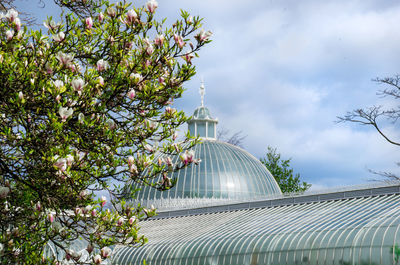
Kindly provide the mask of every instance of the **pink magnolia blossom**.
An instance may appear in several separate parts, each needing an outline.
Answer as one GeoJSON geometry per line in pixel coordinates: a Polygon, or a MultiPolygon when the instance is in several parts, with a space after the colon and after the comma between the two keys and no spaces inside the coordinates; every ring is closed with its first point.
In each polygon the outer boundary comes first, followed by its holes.
{"type": "Polygon", "coordinates": [[[89,30],[91,29],[93,25],[93,21],[91,17],[89,17],[85,19],[86,29],[90,29],[89,30]]]}
{"type": "Polygon", "coordinates": [[[193,150],[187,151],[186,149],[185,153],[181,154],[180,157],[181,161],[186,165],[190,164],[190,163],[194,162],[194,152],[193,150]]]}
{"type": "Polygon", "coordinates": [[[24,95],[23,92],[20,91],[18,94],[18,98],[22,101],[24,99],[24,95]]]}
{"type": "Polygon", "coordinates": [[[54,215],[51,213],[49,213],[48,215],[48,219],[52,224],[54,221],[54,215]]]}
{"type": "Polygon", "coordinates": [[[137,73],[131,73],[130,75],[130,79],[134,80],[135,82],[139,82],[143,80],[143,78],[141,74],[137,73]]]}
{"type": "Polygon", "coordinates": [[[99,76],[98,79],[99,84],[102,86],[104,85],[104,80],[102,76],[99,76]]]}
{"type": "Polygon", "coordinates": [[[130,166],[134,164],[135,162],[135,160],[133,156],[129,156],[127,160],[128,164],[128,166],[130,166]]]}
{"type": "Polygon", "coordinates": [[[136,218],[135,217],[131,217],[128,222],[129,222],[130,226],[131,225],[135,222],[136,218]]]}
{"type": "Polygon", "coordinates": [[[82,199],[86,199],[88,197],[89,193],[87,190],[83,190],[79,193],[79,197],[82,199]]]}
{"type": "Polygon", "coordinates": [[[149,0],[151,1],[148,1],[146,5],[147,5],[147,8],[150,13],[154,13],[156,8],[158,7],[158,2],[154,0],[149,0]]]}
{"type": "Polygon", "coordinates": [[[210,31],[205,32],[204,29],[199,30],[201,31],[194,37],[198,40],[197,41],[201,43],[202,42],[208,39],[212,34],[212,32],[210,31]]]}
{"type": "Polygon", "coordinates": [[[137,20],[137,16],[138,17],[136,12],[134,11],[136,10],[130,9],[127,13],[125,22],[127,25],[131,25],[137,20]]]}
{"type": "Polygon", "coordinates": [[[160,34],[162,35],[157,35],[154,41],[154,43],[155,45],[160,47],[162,46],[165,39],[164,35],[160,34]]]}
{"type": "Polygon", "coordinates": [[[71,54],[64,54],[66,53],[59,52],[56,57],[59,61],[62,64],[66,66],[68,66],[72,63],[74,56],[71,54]]]}
{"type": "Polygon", "coordinates": [[[160,76],[158,79],[159,83],[163,85],[165,84],[165,77],[164,76],[160,76]]]}
{"type": "Polygon", "coordinates": [[[188,23],[189,25],[193,23],[193,16],[190,16],[187,21],[187,25],[188,23]]]}
{"type": "Polygon", "coordinates": [[[14,24],[15,24],[17,32],[18,31],[20,31],[21,27],[21,22],[19,18],[15,18],[14,24]]]}
{"type": "Polygon", "coordinates": [[[55,99],[57,103],[59,103],[61,99],[61,95],[58,94],[55,99]]]}
{"type": "Polygon", "coordinates": [[[43,22],[43,24],[46,28],[51,30],[55,30],[59,28],[61,24],[59,23],[55,23],[52,19],[51,21],[47,21],[43,22]]]}
{"type": "Polygon", "coordinates": [[[96,217],[97,213],[96,209],[93,209],[91,212],[91,216],[94,217],[96,217]]]}
{"type": "Polygon", "coordinates": [[[172,158],[171,157],[167,157],[163,160],[165,160],[165,162],[169,167],[173,165],[172,158]]]}
{"type": "Polygon", "coordinates": [[[147,45],[146,49],[146,53],[149,55],[150,55],[154,52],[154,48],[152,44],[148,44],[150,45],[147,45]]]}
{"type": "Polygon", "coordinates": [[[71,83],[71,84],[75,91],[76,91],[80,94],[85,86],[86,85],[83,79],[81,78],[77,78],[79,79],[74,79],[71,83]]]}
{"type": "Polygon", "coordinates": [[[195,57],[194,56],[192,53],[189,52],[185,54],[181,57],[189,64],[191,64],[191,59],[195,57]]]}
{"type": "Polygon", "coordinates": [[[121,217],[120,217],[117,222],[117,226],[122,226],[124,223],[124,219],[121,217]]]}
{"type": "Polygon", "coordinates": [[[54,82],[53,80],[53,85],[59,90],[64,86],[64,82],[61,80],[55,80],[54,82]]]}
{"type": "Polygon", "coordinates": [[[66,160],[67,166],[71,166],[74,161],[74,157],[71,155],[67,155],[66,160]]]}
{"type": "Polygon", "coordinates": [[[107,15],[111,17],[115,17],[116,16],[116,12],[114,8],[112,7],[108,7],[106,11],[107,15]]]}
{"type": "Polygon", "coordinates": [[[67,160],[64,158],[59,158],[54,164],[54,165],[59,171],[64,172],[67,168],[67,160]]]}
{"type": "Polygon", "coordinates": [[[175,141],[176,140],[178,136],[178,133],[179,132],[175,131],[172,136],[172,139],[175,141]]]}
{"type": "Polygon", "coordinates": [[[107,202],[107,198],[105,196],[101,196],[101,201],[100,199],[101,203],[101,206],[104,207],[105,206],[107,202]]]}
{"type": "Polygon", "coordinates": [[[185,46],[185,42],[183,40],[182,36],[175,34],[174,35],[174,39],[176,44],[177,44],[179,48],[183,48],[185,46]]]}
{"type": "Polygon", "coordinates": [[[104,19],[104,15],[101,11],[98,16],[98,19],[100,23],[102,23],[104,19]]]}
{"type": "Polygon", "coordinates": [[[54,36],[53,37],[54,41],[58,42],[62,42],[65,38],[65,34],[64,32],[60,32],[54,36]]]}
{"type": "Polygon", "coordinates": [[[9,41],[11,41],[14,35],[14,30],[7,30],[5,34],[6,34],[6,39],[9,41]]]}
{"type": "Polygon", "coordinates": [[[174,108],[172,108],[168,106],[168,107],[165,108],[166,113],[171,114],[169,115],[173,115],[176,111],[176,109],[174,108]]]}
{"type": "Polygon", "coordinates": [[[61,117],[63,122],[65,122],[68,118],[69,117],[73,114],[73,110],[74,109],[65,107],[60,107],[59,110],[59,114],[61,117]]]}
{"type": "Polygon", "coordinates": [[[98,71],[101,72],[106,70],[110,67],[109,66],[108,62],[102,59],[101,59],[97,62],[96,66],[98,71]]]}
{"type": "Polygon", "coordinates": [[[102,260],[100,255],[98,254],[93,257],[93,262],[98,265],[101,264],[102,260]]]}
{"type": "Polygon", "coordinates": [[[112,251],[111,250],[109,247],[103,247],[100,251],[101,253],[101,257],[102,255],[105,259],[106,258],[110,256],[112,251]]]}
{"type": "Polygon", "coordinates": [[[127,94],[128,98],[132,100],[135,98],[136,94],[134,89],[130,89],[127,94]]]}
{"type": "Polygon", "coordinates": [[[136,163],[135,165],[135,160],[133,156],[129,156],[127,160],[128,164],[129,170],[131,173],[136,174],[138,173],[136,163]]]}
{"type": "Polygon", "coordinates": [[[10,22],[14,22],[18,17],[18,12],[14,9],[9,9],[6,14],[5,16],[10,22]]]}
{"type": "Polygon", "coordinates": [[[82,212],[81,208],[77,207],[78,208],[75,208],[74,212],[76,216],[80,216],[82,212]]]}
{"type": "Polygon", "coordinates": [[[35,205],[36,212],[37,210],[38,212],[41,211],[41,207],[42,209],[41,204],[39,200],[35,205]]]}

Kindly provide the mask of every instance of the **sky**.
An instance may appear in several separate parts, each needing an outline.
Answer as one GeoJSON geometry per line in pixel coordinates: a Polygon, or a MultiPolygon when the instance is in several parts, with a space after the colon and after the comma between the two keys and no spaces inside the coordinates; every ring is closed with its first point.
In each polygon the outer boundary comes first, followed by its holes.
{"type": "MultiPolygon", "coordinates": [[[[400,48],[400,2],[387,0],[339,0],[335,1],[305,0],[301,1],[293,0],[165,0],[158,3],[157,18],[167,18],[167,24],[171,24],[179,17],[180,9],[184,9],[192,15],[204,18],[204,29],[213,31],[212,42],[199,52],[200,58],[194,59],[198,74],[185,84],[186,91],[182,99],[175,101],[175,107],[184,110],[189,116],[200,103],[199,88],[202,77],[206,88],[205,104],[219,121],[218,128],[224,128],[233,133],[241,131],[246,137],[243,143],[245,149],[258,158],[265,156],[268,146],[276,148],[283,158],[291,158],[291,165],[304,181],[311,183],[313,190],[366,183],[378,178],[367,170],[388,171],[400,174],[400,168],[394,163],[400,161],[400,148],[389,144],[371,127],[347,123],[336,123],[338,117],[353,109],[375,105],[398,106],[395,101],[377,96],[377,91],[386,87],[371,81],[377,77],[386,77],[399,74],[400,48]]],[[[33,12],[42,21],[47,14],[57,14],[56,8],[47,0],[45,9],[39,9],[36,0],[21,0],[20,8],[33,12]]],[[[400,142],[399,125],[382,122],[383,131],[400,142]]],[[[134,5],[142,5],[147,1],[134,1],[134,5]]]]}

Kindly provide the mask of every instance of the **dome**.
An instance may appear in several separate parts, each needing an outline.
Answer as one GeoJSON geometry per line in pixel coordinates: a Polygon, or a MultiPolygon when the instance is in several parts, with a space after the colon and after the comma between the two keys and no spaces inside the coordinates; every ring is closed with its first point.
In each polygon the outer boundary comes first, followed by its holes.
{"type": "MultiPolygon", "coordinates": [[[[175,186],[169,190],[163,191],[159,191],[151,187],[147,186],[140,187],[140,190],[136,192],[134,201],[148,206],[152,204],[157,208],[163,210],[174,208],[184,208],[223,203],[227,201],[243,201],[248,200],[263,199],[281,194],[281,190],[274,178],[264,165],[256,158],[244,150],[236,146],[216,140],[216,126],[219,120],[213,119],[208,108],[204,106],[204,97],[205,89],[203,83],[200,88],[200,93],[202,97],[201,106],[196,109],[192,117],[188,122],[188,129],[191,135],[197,136],[201,139],[201,143],[192,147],[195,159],[201,159],[201,162],[197,165],[192,164],[176,172],[171,173],[169,177],[177,180],[175,186]]],[[[174,164],[178,163],[179,157],[172,158],[174,164]]]]}
{"type": "MultiPolygon", "coordinates": [[[[153,204],[160,208],[160,200],[164,200],[166,204],[171,204],[171,200],[180,201],[179,206],[182,206],[182,200],[192,205],[193,201],[187,199],[211,199],[215,201],[222,200],[235,200],[239,201],[264,198],[282,194],[280,188],[274,178],[264,165],[256,158],[239,147],[223,142],[212,140],[204,140],[202,143],[198,144],[191,149],[195,151],[195,158],[202,159],[198,165],[192,165],[171,174],[171,178],[177,178],[177,183],[172,189],[161,192],[150,187],[146,186],[136,193],[136,201],[146,205],[153,204]]],[[[180,158],[174,157],[175,162],[180,158]]]]}
{"type": "Polygon", "coordinates": [[[207,119],[212,120],[212,118],[210,112],[208,108],[203,106],[199,106],[194,112],[193,117],[195,119],[202,119],[206,120],[207,119]]]}

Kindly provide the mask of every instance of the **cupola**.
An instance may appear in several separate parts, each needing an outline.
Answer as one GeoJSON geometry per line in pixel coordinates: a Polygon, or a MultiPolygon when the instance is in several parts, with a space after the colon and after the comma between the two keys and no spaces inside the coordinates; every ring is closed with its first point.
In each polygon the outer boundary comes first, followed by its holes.
{"type": "Polygon", "coordinates": [[[218,119],[213,119],[208,108],[204,106],[204,99],[205,91],[204,82],[202,82],[199,90],[201,97],[201,105],[195,110],[191,120],[188,121],[188,130],[192,136],[198,136],[203,139],[212,140],[216,140],[216,134],[217,136],[216,130],[217,130],[216,126],[218,122],[218,119]]]}

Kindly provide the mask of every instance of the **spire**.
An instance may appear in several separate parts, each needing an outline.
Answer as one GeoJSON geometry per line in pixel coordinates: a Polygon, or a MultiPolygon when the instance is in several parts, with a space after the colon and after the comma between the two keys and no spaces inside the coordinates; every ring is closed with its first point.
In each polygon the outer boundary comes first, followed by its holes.
{"type": "Polygon", "coordinates": [[[202,80],[200,85],[199,92],[201,96],[201,106],[195,110],[191,120],[188,121],[188,127],[190,134],[194,136],[198,136],[205,139],[216,140],[216,126],[219,120],[212,118],[212,117],[208,108],[204,106],[204,98],[205,92],[204,81],[202,80]]]}
{"type": "Polygon", "coordinates": [[[201,85],[199,89],[199,92],[201,96],[201,106],[204,107],[204,98],[205,92],[204,81],[202,77],[201,84],[201,85]]]}

